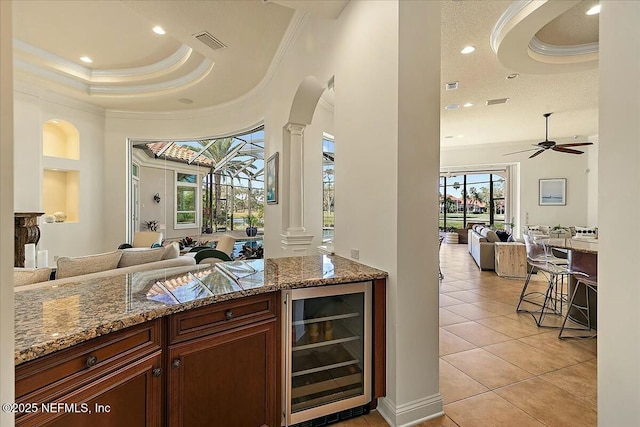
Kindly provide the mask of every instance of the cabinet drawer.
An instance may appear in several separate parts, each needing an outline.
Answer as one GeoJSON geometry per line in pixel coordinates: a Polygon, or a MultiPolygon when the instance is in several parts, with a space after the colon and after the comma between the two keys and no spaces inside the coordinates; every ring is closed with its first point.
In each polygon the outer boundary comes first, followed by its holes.
{"type": "Polygon", "coordinates": [[[72,347],[51,354],[16,367],[16,401],[39,402],[54,398],[61,393],[66,393],[107,372],[125,364],[132,359],[149,354],[162,348],[162,318],[148,322],[102,336],[72,347]]]}
{"type": "Polygon", "coordinates": [[[172,344],[204,336],[232,328],[275,318],[277,314],[277,293],[274,292],[218,303],[172,315],[169,320],[169,344],[172,344]]]}

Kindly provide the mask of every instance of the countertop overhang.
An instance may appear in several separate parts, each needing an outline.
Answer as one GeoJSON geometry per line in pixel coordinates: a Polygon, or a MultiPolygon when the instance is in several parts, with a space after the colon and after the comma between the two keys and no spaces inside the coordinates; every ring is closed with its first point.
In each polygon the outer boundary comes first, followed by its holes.
{"type": "Polygon", "coordinates": [[[23,363],[102,335],[171,314],[219,302],[269,292],[306,287],[321,286],[386,278],[386,272],[334,255],[318,255],[316,256],[273,258],[171,268],[126,274],[84,281],[80,276],[78,282],[59,285],[43,283],[40,287],[22,290],[17,287],[14,296],[15,318],[15,365],[23,363]]]}

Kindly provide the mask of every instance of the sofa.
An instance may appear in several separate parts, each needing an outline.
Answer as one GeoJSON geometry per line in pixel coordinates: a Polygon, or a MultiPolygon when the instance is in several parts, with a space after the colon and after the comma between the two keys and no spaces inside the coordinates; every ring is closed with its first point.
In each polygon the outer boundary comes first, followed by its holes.
{"type": "Polygon", "coordinates": [[[470,229],[468,231],[468,250],[476,263],[481,270],[495,270],[495,242],[499,242],[501,241],[496,232],[489,227],[481,225],[475,225],[470,229]]]}
{"type": "Polygon", "coordinates": [[[196,264],[195,258],[190,256],[180,256],[179,246],[175,243],[165,247],[153,248],[143,248],[119,249],[115,251],[101,254],[77,257],[58,257],[55,280],[49,280],[51,268],[27,269],[14,268],[14,283],[16,291],[31,289],[43,286],[58,285],[74,282],[106,277],[123,274],[181,266],[191,266],[196,264]]]}

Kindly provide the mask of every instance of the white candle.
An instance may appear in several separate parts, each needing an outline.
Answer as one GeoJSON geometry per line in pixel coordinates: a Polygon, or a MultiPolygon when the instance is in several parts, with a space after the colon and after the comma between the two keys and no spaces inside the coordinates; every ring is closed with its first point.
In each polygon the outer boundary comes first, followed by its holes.
{"type": "Polygon", "coordinates": [[[36,266],[36,253],[35,244],[26,244],[25,247],[25,268],[35,268],[36,266]]]}
{"type": "Polygon", "coordinates": [[[37,268],[46,267],[48,266],[48,251],[46,250],[39,250],[37,253],[37,268]]]}

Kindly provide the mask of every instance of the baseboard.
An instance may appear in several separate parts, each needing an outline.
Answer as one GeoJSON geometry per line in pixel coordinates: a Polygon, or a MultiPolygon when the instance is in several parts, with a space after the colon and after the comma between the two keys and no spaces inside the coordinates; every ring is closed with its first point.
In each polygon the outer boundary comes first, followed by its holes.
{"type": "Polygon", "coordinates": [[[378,405],[377,410],[391,427],[410,427],[421,423],[444,415],[442,398],[439,392],[431,396],[401,405],[397,405],[389,399],[385,397],[378,400],[378,405]]]}

